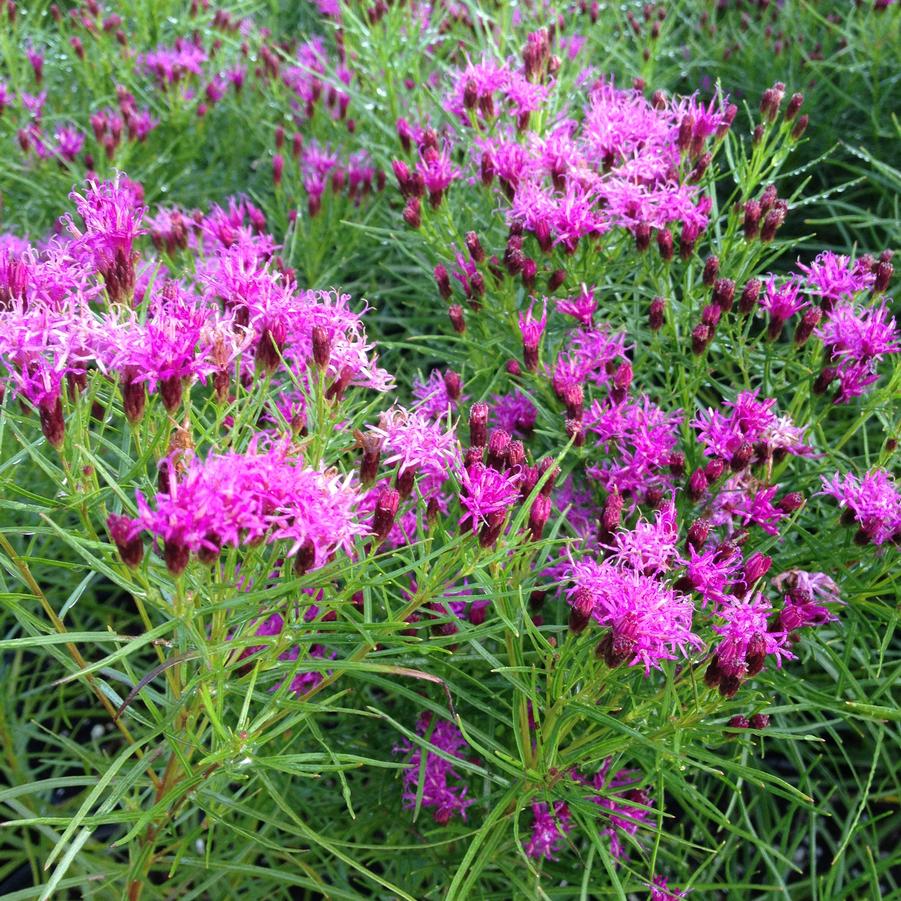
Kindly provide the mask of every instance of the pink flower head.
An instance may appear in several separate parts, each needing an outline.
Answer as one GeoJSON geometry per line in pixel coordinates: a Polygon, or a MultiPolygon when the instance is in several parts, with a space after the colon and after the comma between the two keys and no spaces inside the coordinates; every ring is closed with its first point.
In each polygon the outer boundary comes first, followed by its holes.
{"type": "Polygon", "coordinates": [[[557,308],[560,312],[573,317],[588,329],[591,325],[593,317],[597,307],[594,288],[589,289],[583,284],[581,291],[577,296],[557,301],[557,308]]]}
{"type": "Polygon", "coordinates": [[[388,466],[396,464],[401,475],[408,470],[420,473],[440,484],[446,479],[451,469],[460,460],[460,449],[453,431],[449,430],[446,422],[434,421],[419,413],[407,411],[399,406],[383,413],[378,427],[374,427],[369,430],[383,439],[387,454],[383,462],[388,466]]]}
{"type": "Polygon", "coordinates": [[[64,159],[70,161],[74,161],[83,148],[84,142],[84,137],[78,130],[71,126],[61,126],[56,130],[55,137],[57,144],[56,152],[64,159]]]}
{"type": "Polygon", "coordinates": [[[807,284],[818,294],[829,301],[835,302],[841,298],[850,298],[854,295],[872,287],[875,277],[870,270],[852,261],[849,257],[838,255],[831,251],[820,253],[809,265],[798,264],[798,269],[804,274],[807,284]]]}
{"type": "Polygon", "coordinates": [[[527,368],[533,371],[537,369],[538,363],[538,348],[547,323],[547,298],[543,302],[541,318],[536,320],[533,315],[534,305],[534,299],[525,314],[519,314],[519,327],[522,337],[524,358],[527,368]]]}
{"type": "Polygon", "coordinates": [[[445,146],[442,151],[430,146],[423,151],[421,159],[417,166],[417,171],[421,176],[433,207],[439,206],[447,189],[460,174],[458,169],[451,163],[449,146],[445,146]]]}
{"type": "Polygon", "coordinates": [[[654,813],[649,808],[653,807],[654,802],[647,790],[639,787],[640,783],[634,771],[623,769],[612,772],[612,759],[608,758],[597,774],[591,780],[574,773],[577,782],[595,789],[599,794],[590,796],[590,800],[604,810],[609,822],[601,832],[609,839],[611,854],[618,862],[627,856],[626,842],[637,835],[640,829],[649,822],[654,813]]]}
{"type": "Polygon", "coordinates": [[[859,525],[862,533],[868,540],[877,546],[894,539],[901,530],[901,494],[892,475],[882,469],[875,469],[868,472],[861,478],[852,473],[846,473],[843,477],[836,473],[830,478],[822,477],[823,493],[836,499],[841,509],[847,511],[859,525]]]}
{"type": "Polygon", "coordinates": [[[789,278],[778,284],[775,276],[769,277],[764,294],[760,301],[761,307],[769,313],[772,323],[784,323],[803,308],[809,305],[809,301],[801,294],[802,282],[796,277],[789,278]]]}
{"type": "Polygon", "coordinates": [[[579,612],[590,614],[598,623],[611,629],[602,644],[607,664],[613,666],[625,661],[630,665],[643,664],[647,676],[652,667],[659,668],[662,661],[677,658],[677,651],[684,655],[688,646],[701,647],[700,639],[691,630],[693,608],[690,599],[668,587],[657,579],[609,561],[602,563],[587,558],[571,564],[568,575],[573,584],[568,593],[568,602],[575,607],[588,606],[579,612]]]}
{"type": "Polygon", "coordinates": [[[418,379],[413,379],[413,394],[416,400],[416,411],[430,419],[447,419],[448,413],[454,413],[462,403],[467,402],[468,398],[458,392],[455,397],[449,393],[447,377],[439,370],[435,369],[431,373],[428,380],[424,382],[418,379]]]}
{"type": "Polygon", "coordinates": [[[521,392],[514,391],[504,395],[496,395],[492,398],[491,407],[492,422],[499,428],[511,434],[517,431],[525,433],[531,432],[535,425],[537,416],[537,411],[533,403],[521,392]]]}
{"type": "Polygon", "coordinates": [[[537,859],[555,860],[565,840],[565,836],[572,828],[571,817],[567,805],[562,801],[555,801],[552,809],[546,802],[532,802],[533,821],[531,835],[528,842],[524,843],[524,850],[528,856],[537,859]]]}
{"type": "Polygon", "coordinates": [[[477,462],[471,466],[460,468],[459,475],[461,488],[460,503],[465,511],[459,522],[464,530],[476,531],[482,527],[495,528],[498,518],[502,521],[507,511],[519,496],[519,472],[501,472],[477,462]]]}

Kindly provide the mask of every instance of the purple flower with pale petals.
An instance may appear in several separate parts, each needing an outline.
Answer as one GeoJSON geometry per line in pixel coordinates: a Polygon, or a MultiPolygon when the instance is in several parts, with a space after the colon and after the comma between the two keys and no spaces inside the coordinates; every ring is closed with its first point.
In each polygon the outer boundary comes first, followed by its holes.
{"type": "Polygon", "coordinates": [[[400,474],[410,469],[441,481],[446,479],[452,467],[458,463],[460,458],[460,448],[453,431],[449,431],[446,423],[434,421],[419,413],[407,411],[400,407],[395,407],[383,414],[378,427],[374,427],[369,430],[382,438],[387,453],[383,461],[386,466],[397,464],[400,474]]]}
{"type": "Polygon", "coordinates": [[[823,493],[835,498],[842,510],[847,511],[859,525],[863,536],[877,546],[896,538],[901,531],[901,494],[892,475],[885,470],[875,469],[868,472],[861,478],[850,472],[842,476],[836,473],[830,478],[822,477],[823,493]]]}

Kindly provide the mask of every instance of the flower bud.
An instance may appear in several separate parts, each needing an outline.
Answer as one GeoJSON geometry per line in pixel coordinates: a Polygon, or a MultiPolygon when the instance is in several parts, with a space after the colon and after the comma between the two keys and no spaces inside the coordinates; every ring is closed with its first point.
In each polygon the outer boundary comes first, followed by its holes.
{"type": "Polygon", "coordinates": [[[111,539],[116,546],[123,563],[130,568],[136,568],[142,562],[144,550],[139,523],[127,516],[116,514],[109,514],[107,521],[107,526],[111,539]]]}
{"type": "Polygon", "coordinates": [[[494,429],[491,433],[487,445],[488,449],[487,466],[498,471],[502,471],[505,466],[507,451],[510,443],[511,437],[509,433],[502,429],[494,429]]]}
{"type": "Polygon", "coordinates": [[[731,717],[728,723],[728,727],[734,729],[745,729],[749,728],[750,722],[748,718],[739,714],[731,717]]]}
{"type": "Polygon", "coordinates": [[[751,199],[745,204],[743,222],[743,227],[745,238],[750,241],[757,237],[762,213],[761,205],[758,201],[751,199]]]}
{"type": "Polygon", "coordinates": [[[403,211],[403,219],[408,226],[414,229],[419,229],[421,225],[421,204],[418,197],[410,197],[403,211]]]}
{"type": "Polygon", "coordinates": [[[794,343],[799,347],[804,345],[807,341],[815,328],[819,323],[822,317],[822,310],[818,307],[810,307],[803,314],[801,320],[795,330],[794,337],[794,343]]]}
{"type": "Polygon", "coordinates": [[[809,123],[809,116],[806,114],[802,114],[793,125],[791,132],[791,138],[797,141],[802,137],[806,130],[809,123]]]}
{"type": "Polygon", "coordinates": [[[671,454],[668,461],[668,467],[671,474],[677,477],[684,475],[685,471],[686,461],[685,454],[679,451],[678,451],[671,454]]]}
{"type": "Polygon", "coordinates": [[[697,503],[706,493],[708,486],[708,482],[703,469],[697,468],[692,474],[689,480],[688,487],[688,493],[690,498],[697,503]]]}
{"type": "Polygon", "coordinates": [[[489,409],[488,405],[484,403],[476,403],[471,406],[469,421],[470,443],[472,447],[485,447],[488,438],[487,427],[489,409]]]}
{"type": "Polygon", "coordinates": [[[747,667],[747,675],[749,678],[757,675],[763,670],[766,654],[766,645],[764,637],[759,633],[755,633],[749,641],[745,658],[745,662],[747,667]]]}
{"type": "Polygon", "coordinates": [[[443,300],[447,300],[451,298],[452,291],[448,273],[446,267],[441,264],[437,264],[434,269],[434,275],[436,283],[438,287],[439,294],[443,300]]]}
{"type": "Polygon", "coordinates": [[[735,291],[735,284],[731,279],[721,278],[714,283],[714,288],[712,298],[712,302],[718,306],[724,312],[728,312],[733,306],[735,291]]]}
{"type": "Polygon", "coordinates": [[[891,255],[885,256],[884,257],[879,260],[875,266],[875,279],[873,289],[874,293],[882,293],[886,291],[891,281],[894,272],[893,265],[890,261],[891,255]]]}
{"type": "Polygon", "coordinates": [[[313,357],[316,364],[320,369],[324,369],[328,364],[331,353],[331,340],[325,328],[321,326],[315,326],[312,331],[312,339],[313,357]]]}
{"type": "Polygon", "coordinates": [[[458,334],[462,334],[465,332],[466,328],[463,309],[460,305],[451,305],[448,310],[448,314],[452,325],[454,329],[458,334]]]}
{"type": "Polygon", "coordinates": [[[371,530],[376,542],[380,544],[389,534],[394,523],[400,502],[400,495],[397,490],[383,486],[378,495],[373,515],[371,530]]]}
{"type": "Polygon", "coordinates": [[[725,466],[724,460],[720,457],[713,457],[707,464],[704,469],[704,473],[708,483],[712,484],[718,480],[724,472],[725,466]]]}
{"type": "Polygon", "coordinates": [[[692,352],[696,355],[700,355],[704,353],[711,338],[710,327],[702,322],[693,329],[691,334],[692,342],[692,352]]]}
{"type": "Polygon", "coordinates": [[[657,331],[661,329],[664,323],[665,316],[666,302],[664,298],[657,296],[652,299],[649,309],[648,322],[649,328],[653,331],[657,331]]]}
{"type": "Polygon", "coordinates": [[[641,253],[646,252],[650,246],[651,230],[650,224],[645,221],[640,221],[634,228],[634,233],[636,250],[641,253]]]}
{"type": "Polygon", "coordinates": [[[766,214],[760,233],[760,240],[764,243],[769,243],[774,239],[777,231],[784,223],[785,215],[784,211],[780,208],[774,208],[766,214]]]}
{"type": "Polygon", "coordinates": [[[363,485],[368,485],[375,481],[379,467],[382,444],[382,438],[371,432],[362,434],[359,441],[362,452],[360,468],[360,479],[363,485]]]}
{"type": "Polygon", "coordinates": [[[770,720],[770,715],[759,713],[753,715],[750,719],[749,724],[750,728],[761,731],[766,729],[768,727],[770,720]]]}
{"type": "Polygon", "coordinates": [[[785,113],[785,121],[792,121],[799,111],[804,101],[804,96],[800,93],[794,93],[791,97],[787,105],[785,113]]]}
{"type": "Polygon", "coordinates": [[[780,510],[789,515],[795,512],[804,506],[805,500],[804,495],[800,492],[791,492],[784,495],[777,503],[780,510]]]}
{"type": "Polygon", "coordinates": [[[550,292],[554,292],[564,284],[566,277],[566,271],[563,269],[557,269],[552,272],[548,279],[548,289],[550,292]]]}
{"type": "Polygon", "coordinates": [[[733,472],[739,472],[744,469],[749,465],[754,454],[754,449],[751,443],[747,442],[743,442],[733,454],[730,461],[730,467],[733,472]]]}
{"type": "Polygon", "coordinates": [[[470,255],[473,261],[478,264],[484,261],[485,257],[485,253],[478,236],[475,231],[469,231],[465,237],[465,242],[470,255]]]}
{"type": "Polygon", "coordinates": [[[543,530],[549,518],[552,506],[551,498],[540,493],[534,500],[530,509],[529,522],[529,529],[531,533],[531,537],[533,541],[539,541],[542,536],[543,530]]]}
{"type": "Polygon", "coordinates": [[[710,521],[704,518],[698,518],[692,522],[689,528],[687,536],[687,543],[699,551],[706,542],[709,535],[711,525],[710,521]]]}
{"type": "Polygon", "coordinates": [[[762,285],[761,281],[757,279],[751,279],[746,284],[740,297],[738,305],[738,309],[741,314],[746,315],[752,312],[757,306],[762,285]]]}
{"type": "Polygon", "coordinates": [[[743,578],[745,585],[749,587],[765,575],[770,569],[772,562],[771,558],[761,553],[753,553],[746,561],[743,570],[743,578]]]}
{"type": "Polygon", "coordinates": [[[657,231],[657,241],[658,249],[661,259],[665,262],[669,262],[673,259],[674,253],[674,242],[672,234],[666,227],[657,231]]]}

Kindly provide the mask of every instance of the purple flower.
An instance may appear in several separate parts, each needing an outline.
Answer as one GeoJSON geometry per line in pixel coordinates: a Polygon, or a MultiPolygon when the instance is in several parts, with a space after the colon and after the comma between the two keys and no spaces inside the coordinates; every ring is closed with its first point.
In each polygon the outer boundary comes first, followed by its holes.
{"type": "Polygon", "coordinates": [[[849,298],[858,293],[872,287],[876,278],[871,271],[859,263],[854,264],[849,257],[838,255],[831,251],[820,253],[809,265],[798,264],[798,268],[804,275],[808,285],[818,294],[833,303],[843,297],[849,298]]]}
{"type": "Polygon", "coordinates": [[[754,675],[762,669],[765,657],[771,655],[775,657],[777,667],[781,667],[782,659],[795,659],[787,645],[787,635],[783,632],[769,631],[768,621],[772,611],[771,603],[760,592],[742,599],[732,598],[718,609],[717,618],[723,622],[712,627],[722,638],[714,650],[714,658],[719,673],[725,678],[741,680],[754,675]]]}
{"type": "Polygon", "coordinates": [[[259,541],[288,541],[287,557],[302,553],[309,569],[323,565],[337,548],[351,553],[354,537],[368,532],[355,513],[359,498],[346,479],[304,467],[301,461],[288,455],[287,446],[275,445],[265,452],[252,448],[244,453],[231,452],[190,459],[182,475],[170,472],[168,492],[158,494],[152,507],[138,491],[138,517],[145,529],[164,540],[167,554],[177,554],[183,570],[189,551],[213,557],[223,546],[245,547],[259,541]]]}
{"type": "Polygon", "coordinates": [[[567,805],[562,801],[555,801],[552,810],[546,802],[532,802],[533,822],[531,836],[524,846],[525,853],[532,858],[541,859],[556,860],[555,854],[559,853],[565,840],[565,834],[572,830],[571,817],[567,805]]]}
{"type": "Polygon", "coordinates": [[[461,490],[459,503],[465,512],[459,521],[463,531],[477,531],[483,528],[494,529],[502,523],[507,511],[519,496],[519,487],[520,477],[518,472],[501,472],[477,462],[470,466],[461,468],[459,474],[461,490]]]}
{"type": "Polygon", "coordinates": [[[823,494],[830,495],[838,502],[841,509],[847,511],[859,525],[863,536],[877,546],[894,539],[901,530],[901,494],[892,475],[882,469],[875,469],[868,472],[861,478],[852,473],[846,473],[843,477],[836,473],[830,478],[822,477],[823,494]]]}
{"type": "Polygon", "coordinates": [[[772,337],[778,337],[784,323],[788,321],[794,314],[809,305],[809,301],[801,293],[802,283],[798,277],[788,278],[778,285],[775,276],[769,277],[764,294],[760,302],[761,307],[770,314],[770,333],[772,337]]]}
{"type": "Polygon", "coordinates": [[[626,857],[626,840],[635,837],[640,829],[649,821],[653,814],[649,809],[655,803],[646,790],[640,787],[635,771],[623,769],[612,772],[612,759],[608,758],[595,776],[591,780],[574,773],[574,779],[584,785],[589,786],[600,793],[589,798],[605,812],[610,823],[601,832],[609,839],[611,855],[619,862],[626,857]]]}
{"type": "MultiPolygon", "coordinates": [[[[467,808],[474,803],[474,799],[467,798],[467,787],[462,784],[462,778],[450,761],[426,748],[417,747],[412,753],[408,764],[403,773],[403,802],[406,809],[415,809],[420,796],[419,787],[422,779],[421,805],[434,809],[433,817],[438,825],[446,825],[456,813],[465,821],[467,808]]],[[[416,731],[438,749],[453,758],[463,759],[461,752],[468,746],[460,732],[451,722],[439,721],[429,735],[429,730],[432,723],[432,714],[424,713],[417,722],[416,731]]],[[[395,751],[409,753],[412,746],[404,740],[395,751]]]]}
{"type": "Polygon", "coordinates": [[[460,450],[453,431],[448,429],[447,423],[433,421],[420,413],[407,411],[401,407],[395,407],[381,415],[379,426],[370,428],[371,432],[383,439],[387,454],[384,458],[384,463],[389,466],[397,464],[400,475],[410,470],[421,474],[439,484],[446,479],[451,469],[460,461],[460,450]]]}
{"type": "Polygon", "coordinates": [[[447,419],[448,413],[454,413],[462,403],[467,403],[468,397],[457,393],[456,398],[449,393],[448,384],[445,374],[436,369],[432,371],[427,381],[414,378],[412,389],[413,395],[416,400],[416,412],[421,414],[431,419],[447,419]]]}
{"type": "Polygon", "coordinates": [[[536,423],[537,411],[533,403],[521,392],[515,391],[505,395],[496,395],[492,398],[491,411],[493,423],[499,428],[511,434],[515,431],[527,433],[532,431],[536,423]]]}
{"type": "Polygon", "coordinates": [[[689,598],[675,591],[656,579],[609,561],[601,563],[586,558],[572,563],[567,574],[572,583],[568,593],[568,602],[581,613],[591,615],[599,624],[611,628],[598,650],[612,667],[626,661],[630,665],[643,664],[647,676],[652,667],[659,668],[662,661],[677,658],[677,651],[684,656],[687,647],[701,647],[700,639],[691,630],[693,606],[689,598]]]}
{"type": "Polygon", "coordinates": [[[581,291],[577,296],[565,299],[557,300],[557,308],[560,312],[573,317],[588,329],[591,325],[593,316],[597,308],[597,302],[593,288],[589,289],[583,284],[581,291]]]}
{"type": "Polygon", "coordinates": [[[519,327],[522,337],[524,361],[527,368],[532,371],[538,370],[538,353],[539,345],[547,323],[547,301],[546,297],[543,301],[542,313],[539,319],[533,318],[534,299],[525,314],[519,314],[519,327]]]}

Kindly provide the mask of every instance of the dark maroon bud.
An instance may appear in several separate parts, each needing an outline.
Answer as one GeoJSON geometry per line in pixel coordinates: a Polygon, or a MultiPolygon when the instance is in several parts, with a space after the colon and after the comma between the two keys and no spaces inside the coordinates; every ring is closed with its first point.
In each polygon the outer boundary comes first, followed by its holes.
{"type": "Polygon", "coordinates": [[[745,585],[749,587],[765,575],[770,569],[772,562],[772,558],[760,553],[755,553],[746,560],[743,570],[743,578],[745,585]]]}
{"type": "Polygon", "coordinates": [[[110,514],[107,520],[107,527],[111,538],[116,546],[123,563],[130,568],[136,568],[142,562],[144,550],[140,527],[130,517],[117,514],[110,514]]]}
{"type": "Polygon", "coordinates": [[[716,136],[718,140],[723,138],[733,123],[738,111],[736,104],[729,104],[725,109],[723,114],[721,124],[717,127],[716,136]]]}
{"type": "Polygon", "coordinates": [[[786,514],[790,514],[795,512],[804,506],[805,500],[804,495],[800,492],[791,492],[786,494],[777,502],[777,506],[786,514]]]}
{"type": "Polygon", "coordinates": [[[190,558],[190,553],[189,548],[184,545],[169,541],[164,542],[164,559],[167,567],[170,573],[175,576],[179,576],[186,568],[190,558]]]}
{"type": "Polygon", "coordinates": [[[766,654],[766,644],[764,636],[759,633],[755,633],[751,638],[748,644],[745,660],[747,668],[747,675],[749,678],[757,675],[763,670],[766,654]]]}
{"type": "Polygon", "coordinates": [[[803,346],[807,341],[815,328],[819,323],[822,317],[822,310],[818,307],[810,307],[804,313],[794,333],[794,341],[797,346],[803,346]]]}
{"type": "Polygon", "coordinates": [[[702,518],[698,518],[691,523],[688,530],[687,539],[687,543],[697,550],[701,549],[707,541],[709,535],[711,524],[709,520],[702,518]]]}
{"type": "Polygon", "coordinates": [[[714,155],[708,151],[699,157],[693,168],[689,174],[686,180],[688,184],[696,184],[700,182],[711,163],[714,155]]]}
{"type": "Polygon", "coordinates": [[[760,112],[768,122],[773,122],[777,118],[782,101],[784,97],[785,89],[785,84],[778,82],[764,92],[760,104],[760,112]]]}
{"type": "Polygon", "coordinates": [[[434,269],[434,276],[438,287],[439,293],[442,299],[446,300],[450,299],[452,292],[449,276],[446,267],[441,264],[437,264],[434,269]]]}
{"type": "Polygon", "coordinates": [[[717,688],[722,680],[723,675],[719,667],[718,657],[714,654],[705,672],[704,679],[706,685],[710,688],[717,688]]]}
{"type": "Polygon", "coordinates": [[[684,153],[690,149],[695,126],[695,119],[690,113],[686,113],[681,120],[678,131],[677,140],[677,146],[680,151],[684,153]]]}
{"type": "Polygon", "coordinates": [[[734,729],[745,729],[749,728],[750,722],[748,718],[742,715],[735,715],[728,721],[728,727],[734,729]]]}
{"type": "Polygon", "coordinates": [[[778,199],[778,193],[775,183],[769,183],[761,194],[760,201],[760,207],[763,215],[772,209],[778,199]]]}
{"type": "Polygon", "coordinates": [[[476,464],[480,464],[483,462],[484,452],[484,448],[473,446],[466,450],[464,457],[464,466],[469,469],[476,464]]]}
{"type": "Polygon", "coordinates": [[[637,224],[634,229],[635,242],[637,251],[642,253],[648,250],[650,245],[651,231],[650,223],[643,221],[637,224]]]}
{"type": "Polygon", "coordinates": [[[454,371],[449,369],[445,371],[443,379],[448,397],[455,401],[460,399],[462,388],[462,380],[460,375],[454,371]]]}
{"type": "Polygon", "coordinates": [[[757,201],[752,199],[747,202],[744,209],[743,228],[746,240],[752,240],[758,236],[761,216],[762,215],[761,204],[757,201]]]}
{"type": "Polygon", "coordinates": [[[802,114],[793,125],[791,132],[791,136],[793,140],[799,140],[805,132],[809,123],[809,116],[806,114],[802,114]]]}
{"type": "Polygon", "coordinates": [[[525,449],[523,443],[517,440],[511,440],[507,448],[505,463],[507,469],[513,469],[523,466],[526,460],[525,449]]]}
{"type": "Polygon", "coordinates": [[[711,332],[715,330],[719,322],[722,315],[722,309],[714,303],[705,306],[702,312],[701,319],[702,323],[708,326],[711,332]]]}
{"type": "Polygon", "coordinates": [[[786,108],[785,115],[786,122],[793,120],[799,111],[804,101],[804,96],[800,93],[794,93],[789,100],[786,108]]]}
{"type": "Polygon", "coordinates": [[[591,619],[590,614],[583,614],[574,608],[570,612],[568,623],[569,630],[574,634],[581,634],[588,625],[591,619]]]}
{"type": "Polygon", "coordinates": [[[765,128],[761,123],[754,128],[752,135],[752,144],[756,146],[760,145],[763,140],[765,133],[765,128]]]}
{"type": "Polygon", "coordinates": [[[403,219],[408,226],[414,229],[419,229],[421,225],[421,205],[418,197],[410,197],[403,211],[403,219]]]}
{"type": "Polygon", "coordinates": [[[529,497],[536,485],[539,479],[539,472],[537,467],[531,467],[524,464],[521,470],[520,487],[520,495],[523,500],[529,497]]]}
{"type": "Polygon", "coordinates": [[[716,482],[724,472],[725,466],[725,461],[720,457],[713,457],[707,464],[704,469],[705,476],[709,484],[716,482]]]}
{"type": "Polygon", "coordinates": [[[384,541],[390,532],[395,520],[401,498],[398,491],[389,487],[383,487],[378,494],[374,511],[371,530],[378,544],[384,541]]]}
{"type": "Polygon", "coordinates": [[[281,184],[284,167],[284,159],[282,155],[277,153],[273,156],[272,165],[272,171],[273,183],[277,186],[281,184]]]}
{"type": "Polygon", "coordinates": [[[485,522],[480,530],[478,538],[480,547],[487,548],[494,546],[503,528],[506,518],[506,510],[488,514],[485,522]]]}
{"type": "Polygon", "coordinates": [[[566,277],[566,271],[563,269],[557,269],[552,272],[548,279],[548,291],[553,292],[560,288],[564,284],[566,277]]]}
{"type": "Polygon", "coordinates": [[[650,487],[645,494],[645,503],[653,509],[657,509],[660,505],[664,497],[664,492],[662,488],[658,487],[650,487]]]}
{"type": "Polygon", "coordinates": [[[734,698],[741,686],[741,679],[739,676],[723,674],[719,684],[719,691],[722,697],[726,699],[730,699],[734,698]]]}
{"type": "Polygon", "coordinates": [[[501,472],[505,467],[506,457],[511,438],[510,434],[502,429],[494,429],[491,433],[488,442],[488,452],[487,465],[491,468],[501,472]]]}
{"type": "Polygon", "coordinates": [[[295,555],[294,562],[294,572],[296,576],[301,577],[315,566],[316,558],[315,546],[311,540],[307,539],[302,544],[295,555]]]}
{"type": "Polygon", "coordinates": [[[684,475],[686,466],[686,461],[685,454],[680,451],[678,451],[671,454],[668,461],[668,467],[671,474],[677,477],[684,475]]]}
{"type": "Polygon", "coordinates": [[[674,255],[674,243],[672,234],[668,229],[664,228],[657,231],[657,239],[658,250],[661,258],[664,262],[668,262],[672,260],[674,255]]]}
{"type": "Polygon", "coordinates": [[[469,421],[470,443],[472,447],[484,447],[487,443],[488,437],[487,426],[489,411],[488,405],[484,403],[476,403],[471,406],[469,421]]]}
{"type": "Polygon", "coordinates": [[[404,468],[399,468],[395,477],[395,487],[402,501],[409,497],[413,490],[417,468],[414,466],[404,468]]]}
{"type": "Polygon", "coordinates": [[[680,259],[686,261],[691,258],[695,248],[695,244],[699,233],[698,226],[685,222],[680,233],[679,244],[679,251],[680,259]]]}
{"type": "Polygon", "coordinates": [[[428,500],[426,511],[426,522],[428,527],[431,528],[438,520],[440,513],[440,509],[438,499],[433,497],[428,500]]]}
{"type": "Polygon", "coordinates": [[[615,490],[607,496],[602,514],[601,521],[602,528],[606,533],[611,534],[617,530],[620,524],[622,511],[624,502],[622,496],[615,490]]]}
{"type": "Polygon", "coordinates": [[[475,109],[478,102],[478,93],[477,86],[473,78],[469,78],[464,85],[463,98],[463,102],[464,108],[471,111],[475,109]]]}
{"type": "Polygon", "coordinates": [[[875,293],[882,293],[886,291],[891,281],[894,270],[890,258],[882,259],[875,265],[875,279],[873,289],[875,293]]]}
{"type": "Polygon", "coordinates": [[[709,326],[702,322],[693,329],[691,334],[692,342],[692,352],[696,355],[700,355],[704,353],[711,338],[709,326]]]}
{"type": "Polygon", "coordinates": [[[585,429],[584,424],[581,419],[567,418],[565,421],[565,431],[568,439],[572,440],[574,447],[580,447],[584,446],[585,440],[585,429]]]}
{"type": "Polygon", "coordinates": [[[564,389],[562,395],[562,399],[565,405],[568,418],[581,421],[583,413],[584,393],[582,385],[576,384],[569,384],[564,389]]]}
{"type": "Polygon", "coordinates": [[[466,328],[463,309],[460,305],[451,305],[448,310],[448,314],[452,325],[454,329],[458,334],[462,334],[465,332],[466,328]]]}
{"type": "Polygon", "coordinates": [[[475,263],[480,263],[484,261],[485,257],[485,253],[478,236],[475,231],[469,231],[465,237],[465,242],[470,255],[472,259],[475,263]]]}
{"type": "Polygon", "coordinates": [[[49,444],[57,450],[62,447],[65,433],[65,424],[61,396],[57,395],[54,399],[42,401],[38,406],[38,412],[42,432],[49,444]]]}
{"type": "Polygon", "coordinates": [[[743,442],[733,454],[729,464],[733,472],[738,472],[744,469],[749,465],[754,454],[754,449],[751,443],[747,442],[743,442]]]}
{"type": "Polygon", "coordinates": [[[765,730],[768,726],[770,721],[770,716],[766,714],[754,714],[750,719],[749,724],[750,728],[761,731],[765,730]]]}
{"type": "Polygon", "coordinates": [[[624,398],[633,380],[633,370],[630,361],[623,361],[616,369],[612,377],[613,389],[612,393],[615,400],[620,400],[624,398]]]}
{"type": "Polygon", "coordinates": [[[704,470],[698,467],[692,474],[689,480],[688,487],[688,492],[689,496],[693,501],[697,502],[707,493],[708,483],[704,470]]]}
{"type": "Polygon", "coordinates": [[[539,479],[545,475],[545,473],[549,473],[548,477],[541,489],[541,493],[548,496],[552,493],[556,479],[559,474],[559,470],[552,458],[547,457],[540,460],[537,468],[539,479]]]}
{"type": "Polygon", "coordinates": [[[649,327],[652,331],[657,331],[663,326],[665,316],[666,302],[664,298],[659,296],[652,299],[649,309],[648,323],[649,327]]]}
{"type": "Polygon", "coordinates": [[[519,361],[514,359],[510,359],[506,362],[505,366],[507,373],[513,377],[517,377],[521,375],[521,367],[519,361]]]}
{"type": "Polygon", "coordinates": [[[817,395],[821,395],[825,393],[838,374],[837,369],[833,367],[825,367],[820,373],[814,382],[812,389],[813,393],[817,395]]]}
{"type": "Polygon", "coordinates": [[[756,279],[751,279],[746,284],[740,297],[738,304],[738,309],[740,313],[746,315],[752,312],[757,306],[762,285],[760,280],[756,279]]]}
{"type": "Polygon", "coordinates": [[[633,657],[636,649],[639,635],[639,623],[635,614],[625,614],[614,626],[609,635],[609,642],[605,642],[604,655],[605,663],[611,668],[615,668],[633,657]]]}
{"type": "Polygon", "coordinates": [[[529,528],[532,540],[537,542],[541,539],[544,528],[548,521],[552,506],[551,498],[540,493],[533,502],[530,510],[529,523],[529,528]]]}
{"type": "Polygon", "coordinates": [[[321,326],[315,326],[312,331],[312,335],[313,357],[316,364],[320,369],[324,369],[328,364],[331,353],[331,340],[325,328],[321,326]]]}
{"type": "Polygon", "coordinates": [[[353,376],[354,372],[350,367],[346,366],[341,369],[339,374],[326,391],[326,399],[340,401],[342,400],[353,376]]]}
{"type": "MultiPolygon", "coordinates": [[[[414,199],[418,200],[424,195],[425,191],[424,177],[419,171],[415,170],[410,172],[408,185],[409,197],[410,201],[414,199]]],[[[415,205],[418,212],[420,206],[419,202],[415,205]]]]}
{"type": "Polygon", "coordinates": [[[490,153],[487,151],[483,153],[481,160],[481,179],[484,186],[486,187],[490,186],[496,173],[496,169],[490,153]]]}
{"type": "Polygon", "coordinates": [[[523,262],[521,276],[525,289],[530,292],[534,287],[537,274],[537,265],[534,260],[530,258],[526,258],[523,262]]]}
{"type": "Polygon", "coordinates": [[[371,484],[376,478],[379,466],[382,443],[382,439],[371,432],[362,434],[359,441],[362,452],[360,471],[361,482],[365,485],[371,484]]]}
{"type": "Polygon", "coordinates": [[[718,306],[724,312],[728,312],[733,306],[735,291],[735,285],[732,280],[724,278],[716,279],[712,296],[712,302],[718,306]]]}
{"type": "Polygon", "coordinates": [[[531,592],[529,599],[529,603],[530,609],[534,612],[539,611],[544,604],[546,599],[547,592],[543,590],[537,589],[531,592]]]}
{"type": "Polygon", "coordinates": [[[784,221],[785,215],[784,211],[780,208],[774,208],[767,213],[761,228],[760,238],[763,243],[768,243],[773,240],[777,231],[782,225],[784,221]]]}

